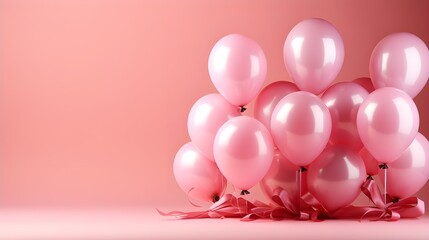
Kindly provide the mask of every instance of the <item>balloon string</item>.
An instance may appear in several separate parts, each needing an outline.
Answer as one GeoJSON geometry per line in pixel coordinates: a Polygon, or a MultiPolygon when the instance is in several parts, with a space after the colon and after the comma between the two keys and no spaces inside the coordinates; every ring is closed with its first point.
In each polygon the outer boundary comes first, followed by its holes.
{"type": "Polygon", "coordinates": [[[195,207],[203,207],[200,205],[198,205],[192,202],[190,196],[190,192],[195,189],[194,188],[193,186],[192,188],[190,188],[187,194],[187,199],[190,204],[195,207]]]}
{"type": "Polygon", "coordinates": [[[387,166],[383,169],[384,171],[384,205],[386,209],[387,206],[387,166]]]}

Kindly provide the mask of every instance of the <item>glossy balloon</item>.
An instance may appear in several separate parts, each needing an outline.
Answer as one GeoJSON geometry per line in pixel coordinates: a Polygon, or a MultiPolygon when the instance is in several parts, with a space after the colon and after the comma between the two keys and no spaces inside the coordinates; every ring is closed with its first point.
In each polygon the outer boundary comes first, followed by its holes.
{"type": "MultiPolygon", "coordinates": [[[[427,183],[429,176],[429,142],[422,134],[418,133],[411,145],[402,154],[399,158],[390,164],[387,170],[387,192],[390,196],[399,198],[400,199],[411,196],[421,189],[427,183]]],[[[382,180],[384,177],[384,171],[380,169],[380,173],[382,180]]]]}
{"type": "MultiPolygon", "coordinates": [[[[299,167],[293,164],[283,156],[279,150],[275,150],[272,164],[268,172],[260,182],[260,186],[263,192],[269,200],[275,194],[276,189],[282,189],[288,192],[292,197],[292,202],[298,207],[298,198],[299,192],[297,180],[297,172],[299,167]]],[[[301,177],[302,181],[301,185],[302,191],[302,195],[307,192],[307,182],[306,180],[307,172],[303,172],[301,177]]]]}
{"type": "Polygon", "coordinates": [[[360,85],[367,90],[368,93],[370,93],[374,91],[375,89],[374,87],[371,79],[367,77],[363,77],[353,80],[352,82],[356,83],[360,85]]]}
{"type": "Polygon", "coordinates": [[[242,106],[246,105],[254,99],[261,89],[266,76],[267,68],[267,62],[263,51],[259,45],[253,40],[242,35],[236,34],[231,34],[224,37],[217,42],[211,51],[209,58],[208,65],[209,74],[214,85],[219,92],[232,104],[236,106],[242,106]]]}
{"type": "Polygon", "coordinates": [[[363,146],[358,133],[356,125],[357,113],[360,106],[366,97],[368,96],[368,92],[358,84],[349,82],[341,82],[333,85],[326,90],[322,96],[323,101],[329,109],[332,120],[332,132],[330,138],[331,143],[335,145],[342,145],[353,149],[359,151],[363,146]]]}
{"type": "Polygon", "coordinates": [[[344,47],[342,38],[335,27],[327,21],[322,19],[307,19],[297,24],[289,33],[284,44],[284,48],[283,53],[285,65],[289,75],[301,90],[308,91],[315,94],[319,94],[328,87],[338,74],[342,66],[344,58],[344,47]]]}
{"type": "Polygon", "coordinates": [[[265,125],[269,131],[270,129],[270,124],[272,113],[274,109],[277,104],[282,98],[290,93],[295,92],[299,90],[295,84],[290,82],[284,81],[279,81],[272,83],[265,87],[258,96],[256,100],[254,108],[254,112],[255,118],[265,125]]]}
{"type": "Polygon", "coordinates": [[[216,136],[214,144],[214,152],[215,160],[220,170],[227,179],[237,188],[243,190],[248,190],[258,183],[265,175],[270,168],[273,156],[273,143],[269,132],[264,125],[255,119],[247,116],[241,116],[229,120],[222,126],[216,136]]]}
{"type": "Polygon", "coordinates": [[[359,154],[364,162],[367,175],[374,176],[372,175],[377,175],[379,171],[379,162],[370,154],[366,148],[362,148],[359,154]]]}
{"type": "Polygon", "coordinates": [[[361,192],[361,187],[365,180],[366,176],[364,163],[357,153],[349,149],[341,147],[329,147],[309,166],[307,178],[308,191],[317,198],[330,213],[332,213],[339,209],[352,203],[361,192]]]}
{"type": "Polygon", "coordinates": [[[225,191],[227,183],[226,179],[222,175],[214,162],[204,157],[193,143],[189,142],[182,146],[177,153],[174,160],[174,165],[173,167],[175,179],[180,187],[185,193],[189,193],[189,197],[210,202],[214,201],[217,197],[221,197],[225,191]]]}
{"type": "Polygon", "coordinates": [[[214,161],[213,148],[214,139],[221,126],[228,120],[241,115],[239,109],[228,102],[219,94],[209,94],[199,99],[193,106],[188,116],[188,123],[187,121],[189,135],[192,141],[201,151],[206,157],[214,161]]]}
{"type": "Polygon", "coordinates": [[[401,32],[389,35],[382,39],[373,50],[370,60],[370,74],[375,88],[388,87],[395,87],[405,92],[413,98],[423,89],[429,78],[429,51],[425,43],[418,37],[410,33],[401,32]]]}
{"type": "Polygon", "coordinates": [[[358,112],[357,123],[358,131],[362,141],[367,150],[381,163],[390,163],[397,159],[406,148],[411,144],[417,133],[419,126],[419,114],[416,106],[412,99],[404,92],[394,88],[387,87],[385,88],[377,89],[369,95],[362,104],[358,112]]]}
{"type": "Polygon", "coordinates": [[[321,99],[313,94],[303,91],[287,94],[276,106],[271,119],[271,133],[275,143],[284,156],[297,166],[305,166],[309,164],[321,153],[328,143],[331,132],[332,122],[330,114],[328,109],[321,99]]]}

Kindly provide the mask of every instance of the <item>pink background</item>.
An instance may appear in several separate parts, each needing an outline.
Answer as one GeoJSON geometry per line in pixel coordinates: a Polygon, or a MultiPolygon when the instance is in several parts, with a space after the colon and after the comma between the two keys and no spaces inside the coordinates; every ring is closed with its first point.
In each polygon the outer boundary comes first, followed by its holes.
{"type": "MultiPolygon", "coordinates": [[[[268,73],[266,83],[289,78],[283,63],[282,48],[287,34],[296,23],[306,18],[317,17],[325,18],[337,27],[345,43],[345,63],[336,81],[348,81],[368,74],[369,56],[376,43],[389,33],[404,31],[414,33],[429,45],[429,2],[424,0],[334,1],[227,1],[181,1],[57,0],[35,1],[22,0],[10,1],[0,0],[0,209],[23,208],[118,208],[164,206],[188,207],[186,196],[175,183],[172,170],[174,155],[181,145],[189,141],[186,127],[187,115],[192,105],[198,98],[215,90],[208,76],[207,63],[209,52],[217,40],[228,33],[240,33],[255,39],[265,51],[268,62],[268,73]]],[[[420,131],[429,138],[429,85],[415,98],[420,112],[421,123],[420,131]]],[[[429,190],[428,185],[417,195],[429,201],[429,190]]],[[[254,197],[260,197],[256,187],[254,197]]],[[[253,111],[251,103],[247,115],[253,111]]]]}

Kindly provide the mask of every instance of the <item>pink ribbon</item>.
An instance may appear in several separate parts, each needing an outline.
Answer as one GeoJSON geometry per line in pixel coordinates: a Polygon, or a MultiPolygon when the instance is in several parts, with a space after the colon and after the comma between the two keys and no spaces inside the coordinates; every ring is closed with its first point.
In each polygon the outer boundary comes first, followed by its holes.
{"type": "Polygon", "coordinates": [[[158,213],[164,216],[174,216],[183,219],[211,218],[243,218],[251,212],[251,209],[257,206],[241,197],[237,198],[231,194],[225,194],[222,198],[211,206],[208,210],[191,212],[174,211],[165,213],[157,209],[158,213]]]}
{"type": "Polygon", "coordinates": [[[301,197],[303,201],[298,208],[293,202],[291,197],[288,192],[282,189],[277,189],[272,196],[273,203],[267,204],[257,201],[253,203],[241,197],[236,197],[231,194],[226,194],[217,202],[212,205],[208,210],[191,212],[174,211],[165,213],[157,209],[158,213],[164,216],[174,216],[183,219],[214,218],[241,218],[242,221],[250,221],[260,219],[270,219],[274,220],[293,219],[318,221],[331,218],[340,219],[358,219],[396,221],[401,218],[415,218],[424,215],[425,211],[424,202],[416,197],[411,197],[395,202],[390,197],[385,207],[382,195],[377,185],[372,179],[368,179],[361,187],[362,192],[374,203],[375,207],[368,207],[348,206],[338,210],[333,213],[329,213],[323,206],[310,192],[301,197]]]}
{"type": "Polygon", "coordinates": [[[392,198],[388,197],[387,198],[386,206],[385,206],[381,192],[375,182],[371,179],[367,179],[364,183],[361,188],[362,192],[374,203],[375,207],[361,207],[349,206],[339,210],[335,214],[339,217],[356,218],[374,220],[378,220],[395,221],[401,218],[415,218],[424,215],[425,211],[425,206],[423,201],[416,197],[409,197],[396,202],[394,202],[392,198]]]}
{"type": "Polygon", "coordinates": [[[300,210],[293,202],[291,197],[288,192],[278,187],[274,192],[272,199],[275,204],[268,205],[258,202],[254,208],[250,209],[251,213],[244,217],[242,220],[245,221],[260,219],[269,219],[276,220],[291,219],[306,220],[310,219],[310,213],[306,211],[310,210],[308,205],[302,205],[303,211],[300,210]]]}

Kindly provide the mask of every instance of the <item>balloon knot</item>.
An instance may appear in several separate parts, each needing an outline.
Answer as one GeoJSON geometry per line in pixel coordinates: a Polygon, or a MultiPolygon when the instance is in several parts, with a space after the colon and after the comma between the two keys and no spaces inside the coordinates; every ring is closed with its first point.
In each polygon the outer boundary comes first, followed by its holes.
{"type": "Polygon", "coordinates": [[[251,193],[247,190],[242,190],[240,194],[241,195],[246,195],[251,193]]]}
{"type": "Polygon", "coordinates": [[[247,108],[243,107],[245,106],[240,106],[240,112],[242,112],[246,111],[247,108]]]}
{"type": "Polygon", "coordinates": [[[392,203],[396,203],[399,202],[399,198],[395,197],[392,198],[392,203]]]}
{"type": "Polygon", "coordinates": [[[380,164],[379,167],[381,169],[388,169],[388,167],[386,163],[382,163],[384,164],[380,164]]]}
{"type": "Polygon", "coordinates": [[[220,200],[220,197],[216,195],[216,196],[213,197],[213,203],[215,203],[220,200]]]}
{"type": "Polygon", "coordinates": [[[369,180],[374,180],[372,176],[373,175],[368,175],[366,179],[369,180]]]}
{"type": "Polygon", "coordinates": [[[301,166],[299,170],[301,172],[306,172],[307,170],[305,167],[301,166]]]}

